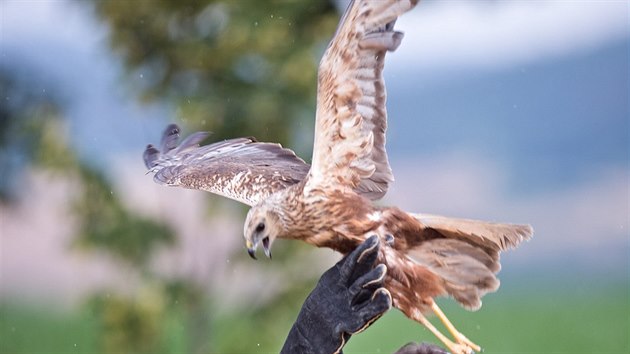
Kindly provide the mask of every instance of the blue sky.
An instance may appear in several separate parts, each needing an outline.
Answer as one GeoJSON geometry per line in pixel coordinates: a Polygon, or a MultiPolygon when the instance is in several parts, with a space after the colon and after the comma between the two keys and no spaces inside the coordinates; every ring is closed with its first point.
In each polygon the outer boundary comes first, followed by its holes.
{"type": "MultiPolygon", "coordinates": [[[[627,276],[628,263],[629,91],[629,46],[628,3],[624,1],[440,1],[424,1],[396,24],[406,34],[400,49],[389,56],[386,65],[389,116],[388,147],[396,181],[384,202],[414,211],[533,224],[536,231],[534,240],[504,259],[505,269],[527,269],[532,264],[581,264],[599,271],[627,276]]],[[[140,77],[124,78],[119,58],[113,56],[107,45],[107,28],[95,21],[81,5],[67,1],[5,1],[1,3],[0,65],[14,71],[40,88],[42,95],[60,95],[66,103],[70,138],[82,157],[96,162],[109,171],[120,189],[129,193],[141,183],[152,183],[142,172],[141,154],[146,144],[157,140],[164,125],[176,117],[177,108],[164,104],[140,105],[125,85],[125,80],[144,80],[140,77]],[[118,174],[120,160],[133,161],[137,177],[118,174]]]]}

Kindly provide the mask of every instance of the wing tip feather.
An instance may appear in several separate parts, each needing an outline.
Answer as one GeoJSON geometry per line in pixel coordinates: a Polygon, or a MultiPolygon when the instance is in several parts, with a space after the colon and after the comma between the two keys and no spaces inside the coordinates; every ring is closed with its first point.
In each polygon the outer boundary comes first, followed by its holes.
{"type": "Polygon", "coordinates": [[[511,224],[509,225],[511,233],[504,234],[502,240],[504,244],[501,248],[502,250],[507,249],[513,249],[517,247],[517,246],[524,241],[529,241],[533,236],[534,231],[532,226],[528,224],[511,224]]]}

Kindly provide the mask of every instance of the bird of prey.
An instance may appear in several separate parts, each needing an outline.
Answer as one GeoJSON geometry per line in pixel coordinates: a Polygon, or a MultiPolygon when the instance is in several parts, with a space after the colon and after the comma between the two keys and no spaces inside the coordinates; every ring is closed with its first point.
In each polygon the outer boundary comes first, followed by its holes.
{"type": "Polygon", "coordinates": [[[159,184],[204,190],[251,205],[244,226],[244,236],[249,254],[254,258],[256,249],[261,245],[267,257],[271,257],[271,245],[277,238],[300,240],[319,247],[329,247],[345,255],[371,235],[377,234],[381,242],[379,261],[387,267],[385,286],[391,294],[392,304],[410,318],[426,326],[454,353],[470,353],[481,349],[457,330],[434,302],[435,297],[450,296],[470,311],[480,308],[482,295],[498,290],[499,252],[516,246],[533,235],[530,225],[503,224],[405,212],[399,208],[375,206],[372,202],[384,196],[394,179],[385,148],[386,116],[386,95],[382,72],[386,53],[396,50],[404,35],[393,29],[396,18],[414,7],[419,0],[356,0],[351,2],[320,62],[318,80],[315,136],[311,166],[279,144],[258,142],[252,138],[237,138],[203,146],[198,144],[208,135],[196,132],[178,145],[179,127],[170,125],[163,135],[161,149],[149,145],[144,155],[145,163],[159,184]],[[424,316],[434,311],[452,335],[452,340],[437,330],[424,316]]]}

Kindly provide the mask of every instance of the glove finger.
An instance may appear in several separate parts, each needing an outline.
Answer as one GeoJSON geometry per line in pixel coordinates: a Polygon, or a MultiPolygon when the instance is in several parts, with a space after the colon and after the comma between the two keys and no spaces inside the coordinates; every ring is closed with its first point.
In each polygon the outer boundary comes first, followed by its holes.
{"type": "Polygon", "coordinates": [[[364,297],[368,291],[368,296],[371,297],[374,291],[382,286],[387,271],[387,267],[383,264],[379,264],[369,272],[359,277],[350,287],[348,291],[352,300],[351,301],[353,305],[357,303],[367,301],[364,297]],[[358,296],[360,294],[363,296],[358,296]]]}
{"type": "Polygon", "coordinates": [[[338,263],[340,274],[340,281],[345,284],[349,285],[353,283],[356,278],[370,270],[376,260],[378,254],[379,242],[379,238],[375,235],[370,237],[349,254],[338,263]]]}
{"type": "Polygon", "coordinates": [[[361,289],[357,295],[354,298],[351,303],[352,308],[355,309],[359,307],[361,307],[365,305],[365,303],[371,300],[374,293],[379,287],[380,286],[376,285],[373,287],[371,286],[368,288],[361,289]]]}
{"type": "Polygon", "coordinates": [[[380,288],[372,295],[372,300],[366,303],[366,305],[359,309],[354,317],[355,320],[349,325],[348,333],[353,334],[363,331],[390,309],[392,305],[392,301],[391,296],[388,290],[384,288],[380,288]]]}

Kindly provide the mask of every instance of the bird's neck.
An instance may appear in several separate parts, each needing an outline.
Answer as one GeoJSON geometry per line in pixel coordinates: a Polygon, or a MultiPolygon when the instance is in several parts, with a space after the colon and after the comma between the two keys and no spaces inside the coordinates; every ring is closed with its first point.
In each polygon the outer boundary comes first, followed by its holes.
{"type": "Polygon", "coordinates": [[[365,202],[357,195],[338,192],[317,194],[309,193],[308,197],[304,195],[303,184],[297,184],[286,189],[273,196],[277,199],[273,204],[276,212],[284,228],[278,238],[301,240],[318,247],[324,247],[331,248],[342,253],[348,253],[362,242],[366,231],[364,227],[373,228],[377,224],[367,219],[365,223],[358,222],[365,219],[367,214],[373,210],[370,204],[365,202]]]}

